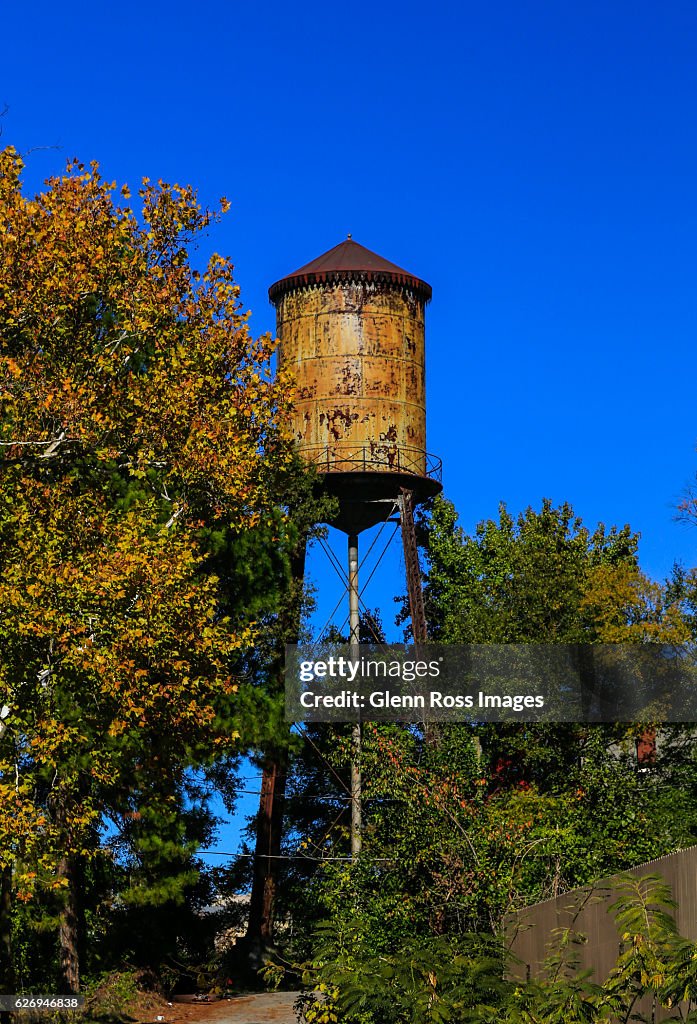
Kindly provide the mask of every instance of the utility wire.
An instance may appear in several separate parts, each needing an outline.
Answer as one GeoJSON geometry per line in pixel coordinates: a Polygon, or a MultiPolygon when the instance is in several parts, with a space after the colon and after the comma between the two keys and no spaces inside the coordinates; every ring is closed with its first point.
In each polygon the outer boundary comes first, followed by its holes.
{"type": "MultiPolygon", "coordinates": [[[[333,801],[351,799],[337,794],[303,794],[303,799],[314,800],[329,800],[333,801]]],[[[247,795],[261,795],[262,790],[239,789],[235,792],[247,795]]],[[[298,799],[299,794],[294,794],[286,794],[286,800],[294,799],[298,799]]]]}
{"type": "MultiPolygon", "coordinates": [[[[317,857],[300,854],[280,854],[276,855],[266,854],[247,853],[245,852],[235,853],[212,850],[201,850],[197,853],[209,856],[214,856],[244,858],[280,859],[289,860],[300,860],[317,862],[330,861],[351,861],[354,859],[350,856],[335,856],[317,857]]],[[[376,863],[394,863],[394,858],[369,858],[376,863]]]]}

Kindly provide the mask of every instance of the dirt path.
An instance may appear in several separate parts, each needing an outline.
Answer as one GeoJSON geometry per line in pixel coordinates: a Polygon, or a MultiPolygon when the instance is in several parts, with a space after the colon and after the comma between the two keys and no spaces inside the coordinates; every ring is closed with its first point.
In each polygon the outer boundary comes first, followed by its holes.
{"type": "Polygon", "coordinates": [[[271,992],[242,996],[209,1004],[174,1004],[165,1017],[165,1021],[177,1021],[183,1024],[297,1024],[297,1019],[293,1010],[293,1004],[297,996],[296,992],[271,992]]]}

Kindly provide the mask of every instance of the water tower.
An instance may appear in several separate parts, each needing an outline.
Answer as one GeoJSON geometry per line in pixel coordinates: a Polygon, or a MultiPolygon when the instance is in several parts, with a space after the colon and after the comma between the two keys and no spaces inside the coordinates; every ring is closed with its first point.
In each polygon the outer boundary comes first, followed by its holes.
{"type": "MultiPolygon", "coordinates": [[[[298,389],[291,423],[299,454],[319,471],[324,490],[338,499],[339,512],[331,524],[348,534],[348,570],[346,574],[351,647],[359,643],[358,533],[399,513],[404,551],[414,643],[426,641],[426,628],[412,508],[442,490],[440,460],[426,454],[425,363],[425,306],[432,296],[430,285],[349,238],[271,286],[269,296],[276,308],[280,366],[291,369],[298,389]]],[[[360,724],[354,726],[351,780],[351,846],[354,859],[361,850],[360,724]]]]}
{"type": "Polygon", "coordinates": [[[324,488],[339,499],[339,514],[332,524],[352,536],[384,519],[406,491],[414,505],[441,491],[441,463],[426,453],[425,360],[424,312],[432,290],[428,284],[349,238],[270,287],[268,295],[276,307],[280,363],[292,371],[298,388],[292,424],[299,453],[323,475],[324,488]]]}
{"type": "MultiPolygon", "coordinates": [[[[338,499],[339,511],[332,524],[348,534],[348,572],[343,574],[348,593],[351,646],[359,640],[358,534],[398,512],[404,546],[411,617],[415,643],[426,641],[426,629],[412,508],[441,490],[441,463],[426,452],[424,311],[432,290],[427,283],[349,239],[272,285],[268,294],[276,308],[280,364],[292,370],[298,390],[291,423],[300,456],[317,468],[324,490],[338,499]]],[[[281,828],[288,762],[285,755],[270,749],[263,765],[249,925],[243,945],[261,961],[261,950],[271,944],[275,880],[281,849],[281,828]]],[[[351,774],[351,851],[354,858],[360,853],[361,824],[360,724],[354,726],[351,774]]],[[[302,574],[301,557],[294,571],[302,574]]]]}

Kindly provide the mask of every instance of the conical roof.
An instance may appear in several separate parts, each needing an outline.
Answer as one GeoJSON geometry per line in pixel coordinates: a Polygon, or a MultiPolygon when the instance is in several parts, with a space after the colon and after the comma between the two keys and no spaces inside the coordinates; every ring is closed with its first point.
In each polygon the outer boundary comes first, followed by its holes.
{"type": "Polygon", "coordinates": [[[380,281],[409,287],[420,293],[425,302],[431,298],[432,289],[427,283],[356,242],[349,235],[347,239],[292,273],[273,284],[269,289],[269,298],[274,303],[287,292],[306,285],[337,282],[345,280],[368,281],[380,281]]]}

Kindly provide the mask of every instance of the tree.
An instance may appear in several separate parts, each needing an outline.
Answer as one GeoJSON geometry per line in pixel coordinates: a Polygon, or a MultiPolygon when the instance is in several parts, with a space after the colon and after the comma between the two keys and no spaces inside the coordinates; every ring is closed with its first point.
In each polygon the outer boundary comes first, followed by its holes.
{"type": "MultiPolygon", "coordinates": [[[[509,996],[496,984],[490,957],[480,955],[483,944],[492,951],[507,913],[695,841],[697,812],[693,743],[671,745],[647,775],[637,773],[632,726],[596,727],[574,722],[567,725],[440,726],[438,744],[429,744],[415,731],[392,726],[366,727],[362,754],[367,803],[362,860],[351,869],[324,864],[306,891],[316,920],[326,919],[314,937],[296,939],[288,957],[302,965],[310,986],[322,985],[339,1020],[409,1020],[410,1010],[422,1019],[496,1019],[509,996]],[[459,976],[443,969],[444,944],[450,948],[450,963],[460,954],[471,977],[479,963],[484,991],[465,993],[459,976]],[[409,974],[417,946],[420,969],[410,974],[417,990],[405,998],[401,979],[409,974]],[[378,999],[375,975],[382,968],[383,996],[378,999]]],[[[514,518],[502,506],[498,519],[481,523],[473,535],[463,533],[451,504],[438,498],[419,528],[426,554],[424,587],[432,638],[442,643],[514,643],[681,642],[690,635],[684,604],[676,583],[665,588],[645,578],[637,563],[637,539],[628,528],[587,530],[567,504],[555,509],[549,501],[514,518]]],[[[511,1003],[511,1020],[600,1019],[583,1015],[593,1003],[582,979],[574,978],[539,997],[546,1016],[529,1014],[524,1001],[511,1003]]],[[[311,1005],[317,1020],[324,1020],[322,1003],[311,1005]]]]}
{"type": "Polygon", "coordinates": [[[295,477],[292,488],[283,496],[293,540],[289,548],[290,576],[277,611],[265,624],[265,641],[253,656],[255,673],[264,678],[269,701],[268,731],[257,747],[256,762],[262,770],[259,810],[254,823],[255,847],[252,869],[250,907],[245,937],[236,950],[238,970],[258,969],[268,949],[273,947],[279,877],[283,874],[280,863],[286,805],[286,791],[291,753],[297,742],[284,718],[285,702],[284,685],[285,645],[298,643],[301,638],[303,613],[309,600],[304,578],[307,545],[327,530],[319,524],[332,518],[336,510],[336,501],[317,489],[317,478],[311,470],[295,477]]]}
{"type": "Polygon", "coordinates": [[[425,598],[431,638],[449,643],[563,643],[588,642],[597,639],[590,616],[584,616],[582,604],[593,573],[604,569],[609,579],[616,570],[626,579],[627,572],[639,573],[637,555],[638,538],[628,527],[608,529],[601,524],[591,533],[566,503],[556,508],[545,498],[539,512],[529,508],[514,519],[502,503],[498,518],[480,522],[472,536],[466,534],[458,525],[455,507],[443,498],[436,498],[430,511],[420,517],[419,534],[426,558],[425,598]]]}
{"type": "MultiPolygon", "coordinates": [[[[564,643],[568,644],[656,642],[685,643],[691,635],[682,593],[649,580],[640,570],[637,554],[638,538],[627,525],[619,529],[599,524],[591,533],[566,503],[556,508],[546,499],[539,511],[529,508],[514,519],[502,504],[498,519],[481,522],[470,537],[457,525],[457,512],[447,500],[437,498],[430,513],[420,519],[420,535],[426,558],[425,600],[433,638],[448,643],[564,643]]],[[[550,788],[570,777],[583,753],[581,748],[592,731],[580,724],[567,726],[508,727],[492,726],[482,731],[492,763],[496,764],[501,781],[537,783],[550,788]]],[[[627,731],[607,728],[604,732],[608,746],[627,731]]]]}
{"type": "Polygon", "coordinates": [[[291,448],[280,421],[291,394],[285,376],[270,377],[271,338],[251,339],[229,260],[213,254],[203,274],[191,266],[188,249],[218,215],[200,209],[192,188],[143,181],[139,218],[127,204],[129,191],[121,188],[121,206],[96,167],[72,163],[36,197],[22,195],[20,156],[10,147],[0,154],[0,483],[1,640],[0,703],[11,708],[0,747],[0,868],[12,871],[15,897],[24,901],[53,889],[64,897],[59,926],[63,982],[73,991],[79,983],[79,867],[101,853],[95,837],[106,809],[129,810],[129,784],[138,772],[165,795],[170,780],[188,764],[205,763],[235,746],[253,715],[253,700],[242,693],[234,673],[235,660],[252,643],[261,605],[276,598],[257,573],[250,573],[242,601],[231,585],[235,572],[215,574],[223,552],[274,545],[283,561],[285,518],[273,496],[292,465],[291,448]]]}

